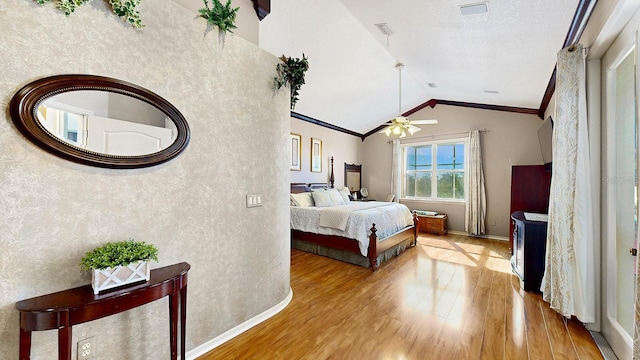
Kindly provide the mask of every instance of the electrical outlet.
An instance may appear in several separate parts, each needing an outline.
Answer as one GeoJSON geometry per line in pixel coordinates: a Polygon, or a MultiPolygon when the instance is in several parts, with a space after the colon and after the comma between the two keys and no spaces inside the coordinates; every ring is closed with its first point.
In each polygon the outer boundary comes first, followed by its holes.
{"type": "Polygon", "coordinates": [[[77,343],[77,359],[79,360],[94,359],[96,351],[95,341],[95,337],[91,337],[86,339],[82,340],[77,343]]]}

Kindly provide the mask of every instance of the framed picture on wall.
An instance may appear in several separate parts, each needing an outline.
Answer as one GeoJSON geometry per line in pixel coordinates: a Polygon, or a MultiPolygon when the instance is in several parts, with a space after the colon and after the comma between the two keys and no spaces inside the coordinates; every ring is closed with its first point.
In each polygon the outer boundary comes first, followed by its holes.
{"type": "Polygon", "coordinates": [[[301,135],[292,133],[290,133],[291,151],[290,170],[295,171],[301,171],[301,135]]]}
{"type": "Polygon", "coordinates": [[[311,138],[311,172],[322,172],[322,140],[311,138]]]}

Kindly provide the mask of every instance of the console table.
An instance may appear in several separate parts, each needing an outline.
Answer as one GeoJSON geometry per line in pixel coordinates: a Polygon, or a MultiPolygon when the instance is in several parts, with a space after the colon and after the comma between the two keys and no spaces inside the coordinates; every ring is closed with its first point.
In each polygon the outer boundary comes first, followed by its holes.
{"type": "Polygon", "coordinates": [[[58,359],[71,360],[72,346],[72,326],[123,312],[165,297],[169,295],[170,325],[170,337],[171,359],[177,359],[178,314],[180,314],[180,325],[181,359],[185,359],[185,344],[187,285],[187,274],[190,268],[188,263],[182,263],[151,270],[149,281],[117,289],[94,295],[91,285],[84,286],[20,301],[16,303],[15,307],[20,313],[20,360],[30,360],[31,332],[36,331],[58,329],[58,359]]]}

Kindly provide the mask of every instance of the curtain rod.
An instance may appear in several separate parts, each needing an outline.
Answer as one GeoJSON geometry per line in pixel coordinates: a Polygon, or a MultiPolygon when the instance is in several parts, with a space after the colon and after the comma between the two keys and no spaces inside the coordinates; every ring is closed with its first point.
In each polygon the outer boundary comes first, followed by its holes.
{"type": "MultiPolygon", "coordinates": [[[[461,132],[442,134],[435,134],[418,137],[401,140],[401,142],[411,142],[423,140],[433,140],[437,137],[451,137],[455,135],[468,135],[471,130],[466,132],[461,132]]],[[[482,133],[487,133],[491,131],[486,128],[484,129],[478,130],[482,133]]],[[[388,139],[387,143],[390,144],[394,141],[388,139]]]]}

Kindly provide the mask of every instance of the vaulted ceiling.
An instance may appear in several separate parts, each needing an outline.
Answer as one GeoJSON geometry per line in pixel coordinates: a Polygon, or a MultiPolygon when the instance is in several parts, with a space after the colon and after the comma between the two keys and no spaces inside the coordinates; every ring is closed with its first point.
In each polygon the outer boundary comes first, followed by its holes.
{"type": "Polygon", "coordinates": [[[478,1],[450,0],[271,0],[270,13],[260,23],[259,46],[275,55],[301,57],[303,53],[309,58],[310,66],[294,112],[361,134],[367,133],[396,116],[432,99],[538,110],[556,63],[556,54],[562,47],[581,0],[487,0],[487,13],[462,15],[461,6],[478,1]],[[402,74],[402,103],[399,111],[399,74],[395,67],[398,62],[406,64],[402,74]],[[386,36],[375,24],[386,23],[392,34],[386,36]]]}

